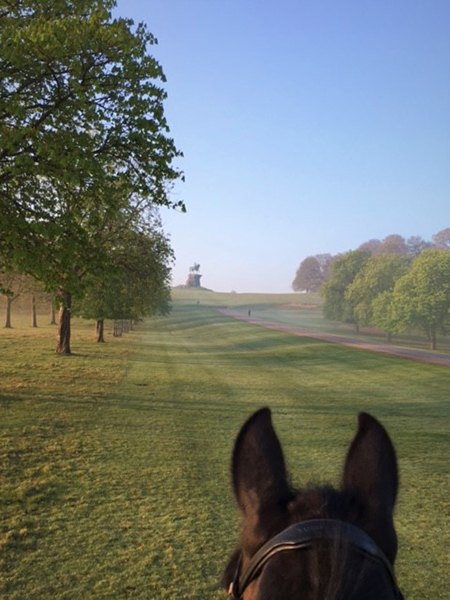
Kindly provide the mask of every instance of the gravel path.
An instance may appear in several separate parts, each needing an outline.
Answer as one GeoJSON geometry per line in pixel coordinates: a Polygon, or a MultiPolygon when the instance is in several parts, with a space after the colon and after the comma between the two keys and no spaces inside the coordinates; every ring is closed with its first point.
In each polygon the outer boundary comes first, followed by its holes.
{"type": "Polygon", "coordinates": [[[269,321],[246,315],[236,310],[224,308],[217,309],[217,311],[227,316],[269,329],[289,333],[297,336],[310,338],[342,345],[363,350],[391,355],[416,361],[450,367],[450,355],[436,352],[398,346],[376,342],[369,342],[350,337],[325,333],[317,332],[290,325],[269,321]]]}

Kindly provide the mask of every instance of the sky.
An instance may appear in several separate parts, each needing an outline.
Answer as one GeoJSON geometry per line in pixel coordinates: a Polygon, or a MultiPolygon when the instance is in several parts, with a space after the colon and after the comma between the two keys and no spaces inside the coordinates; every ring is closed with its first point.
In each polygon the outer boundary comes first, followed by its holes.
{"type": "Polygon", "coordinates": [[[448,0],[125,0],[119,0],[115,14],[145,22],[159,43],[148,50],[161,64],[167,78],[165,112],[173,140],[185,156],[176,163],[187,179],[173,190],[170,198],[186,202],[187,214],[162,209],[162,221],[176,255],[172,285],[185,284],[191,264],[201,263],[202,285],[215,291],[288,293],[300,261],[312,254],[345,252],[370,239],[396,233],[407,237],[418,234],[428,241],[434,233],[450,226],[450,4],[448,0]]]}

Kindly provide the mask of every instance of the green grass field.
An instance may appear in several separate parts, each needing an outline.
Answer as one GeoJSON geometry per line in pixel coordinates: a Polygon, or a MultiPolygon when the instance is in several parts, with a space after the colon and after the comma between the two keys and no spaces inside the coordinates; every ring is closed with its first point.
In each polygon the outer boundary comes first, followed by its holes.
{"type": "Polygon", "coordinates": [[[7,600],[52,598],[65,599],[224,599],[218,584],[223,566],[238,537],[239,519],[229,487],[229,461],[234,439],[245,418],[255,409],[270,404],[293,479],[298,486],[319,478],[337,483],[346,447],[354,432],[356,412],[366,409],[384,422],[396,444],[401,472],[401,488],[396,520],[400,544],[397,571],[401,586],[408,600],[448,598],[448,540],[450,484],[448,459],[450,371],[444,368],[359,351],[267,330],[223,317],[210,307],[223,305],[264,310],[270,304],[305,302],[300,296],[273,298],[235,295],[193,294],[178,290],[171,317],[146,321],[130,334],[102,345],[92,344],[92,323],[74,321],[73,357],[57,357],[54,353],[55,328],[44,324],[35,331],[18,315],[13,330],[0,330],[0,595],[7,600]]]}
{"type": "MultiPolygon", "coordinates": [[[[177,302],[182,303],[199,304],[203,306],[217,307],[222,306],[239,310],[245,315],[250,308],[252,317],[256,317],[261,319],[300,327],[314,331],[346,336],[350,335],[364,341],[386,342],[386,334],[372,327],[363,327],[357,334],[354,325],[325,319],[322,313],[322,299],[317,293],[303,294],[233,294],[213,293],[202,290],[175,289],[173,295],[177,302]]],[[[428,350],[430,343],[422,331],[414,330],[394,335],[392,343],[396,345],[428,350]]],[[[443,353],[450,353],[450,336],[438,335],[438,352],[443,353]]]]}

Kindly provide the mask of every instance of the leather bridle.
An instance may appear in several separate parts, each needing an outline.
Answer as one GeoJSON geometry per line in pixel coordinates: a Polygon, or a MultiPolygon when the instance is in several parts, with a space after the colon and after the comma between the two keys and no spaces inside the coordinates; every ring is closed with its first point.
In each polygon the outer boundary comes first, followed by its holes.
{"type": "Polygon", "coordinates": [[[385,555],[367,533],[355,526],[338,520],[330,519],[317,519],[301,522],[290,526],[274,537],[261,547],[252,558],[246,569],[242,573],[242,555],[239,561],[234,579],[229,588],[229,597],[236,600],[241,600],[246,589],[260,574],[263,568],[272,557],[282,552],[311,548],[319,541],[325,540],[334,542],[345,543],[368,559],[378,563],[385,569],[391,583],[394,600],[403,600],[403,596],[398,588],[392,565],[385,555]]]}

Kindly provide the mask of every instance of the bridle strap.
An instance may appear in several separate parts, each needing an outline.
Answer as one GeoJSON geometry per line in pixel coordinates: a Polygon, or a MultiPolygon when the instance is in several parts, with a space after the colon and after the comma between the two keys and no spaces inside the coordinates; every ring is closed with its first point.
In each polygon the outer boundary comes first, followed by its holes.
{"type": "Polygon", "coordinates": [[[396,598],[402,599],[402,595],[398,589],[392,565],[385,555],[366,532],[355,526],[342,521],[331,519],[317,519],[297,523],[287,528],[272,538],[257,551],[242,574],[241,567],[242,558],[240,559],[233,582],[230,586],[229,594],[232,599],[239,600],[248,586],[258,575],[267,562],[275,555],[281,552],[310,548],[319,540],[328,540],[339,543],[346,542],[368,558],[380,562],[385,568],[391,581],[396,598]]]}

